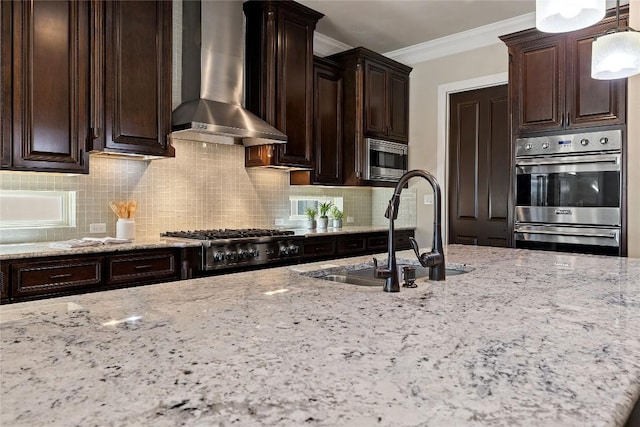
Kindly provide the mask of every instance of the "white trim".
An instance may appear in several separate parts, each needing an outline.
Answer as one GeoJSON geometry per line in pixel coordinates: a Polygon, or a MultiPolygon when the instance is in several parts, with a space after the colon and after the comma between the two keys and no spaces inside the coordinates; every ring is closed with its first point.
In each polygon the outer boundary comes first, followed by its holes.
{"type": "Polygon", "coordinates": [[[314,55],[322,57],[328,56],[336,53],[352,49],[352,46],[346,44],[337,40],[320,33],[316,31],[314,34],[314,55]]]}
{"type": "Polygon", "coordinates": [[[448,243],[448,203],[449,191],[447,179],[448,149],[449,99],[449,95],[453,93],[499,85],[508,83],[508,72],[501,73],[460,81],[444,84],[438,86],[437,109],[437,170],[436,177],[443,190],[443,200],[441,208],[443,235],[443,243],[448,243]]]}
{"type": "Polygon", "coordinates": [[[499,36],[535,27],[535,13],[530,13],[469,30],[388,52],[383,55],[402,63],[410,65],[494,44],[501,43],[499,36]]]}

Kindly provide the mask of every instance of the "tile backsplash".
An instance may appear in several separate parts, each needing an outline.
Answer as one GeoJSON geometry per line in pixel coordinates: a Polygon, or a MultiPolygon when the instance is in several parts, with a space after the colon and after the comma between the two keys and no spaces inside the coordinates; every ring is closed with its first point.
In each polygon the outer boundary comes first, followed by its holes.
{"type": "MultiPolygon", "coordinates": [[[[240,146],[209,144],[191,141],[178,140],[174,142],[177,157],[148,162],[144,161],[91,156],[89,175],[65,175],[61,174],[4,172],[0,174],[0,190],[19,190],[76,191],[76,227],[32,229],[0,229],[0,243],[14,243],[64,240],[88,236],[90,223],[107,223],[107,233],[92,236],[115,235],[116,217],[109,208],[108,203],[113,200],[137,200],[136,225],[136,238],[156,238],[162,231],[211,228],[274,227],[276,218],[283,218],[287,227],[302,227],[302,222],[289,220],[289,197],[301,195],[343,197],[345,214],[354,218],[354,223],[344,225],[387,225],[384,212],[393,189],[386,188],[329,187],[311,186],[289,186],[289,173],[278,170],[255,168],[244,168],[244,148],[240,146]]],[[[402,193],[401,210],[396,226],[415,226],[416,197],[411,188],[402,193]]]]}

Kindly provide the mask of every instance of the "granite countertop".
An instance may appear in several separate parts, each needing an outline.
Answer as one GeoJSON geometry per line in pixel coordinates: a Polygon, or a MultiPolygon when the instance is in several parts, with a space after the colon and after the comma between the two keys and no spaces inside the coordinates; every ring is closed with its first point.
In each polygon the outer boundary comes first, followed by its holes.
{"type": "MultiPolygon", "coordinates": [[[[168,240],[159,238],[137,239],[131,243],[125,244],[109,244],[69,249],[49,248],[49,242],[23,243],[13,244],[0,244],[0,261],[29,258],[65,255],[70,255],[94,253],[150,249],[174,247],[197,247],[202,246],[200,242],[195,240],[179,239],[168,240]]],[[[378,226],[350,226],[339,229],[328,228],[327,230],[292,229],[296,235],[301,235],[307,237],[322,235],[336,235],[362,233],[381,231],[387,231],[388,227],[378,226]]],[[[396,230],[414,230],[416,227],[396,227],[396,230]]]]}
{"type": "Polygon", "coordinates": [[[26,243],[12,244],[4,244],[0,245],[0,261],[29,258],[66,255],[76,255],[107,252],[111,252],[152,249],[175,247],[197,247],[202,245],[198,241],[179,240],[167,240],[159,238],[155,239],[137,239],[129,243],[107,244],[69,249],[49,248],[49,242],[26,243]]]}
{"type": "MultiPolygon", "coordinates": [[[[284,267],[0,306],[1,355],[0,424],[15,426],[52,425],[188,425],[297,426],[301,425],[468,426],[622,426],[640,393],[640,260],[456,245],[447,247],[447,262],[475,269],[442,282],[419,281],[418,287],[391,294],[376,288],[334,283],[306,275],[370,261],[369,257],[284,267]]],[[[413,259],[412,252],[404,251],[398,258],[413,259]]]]}
{"type": "MultiPolygon", "coordinates": [[[[337,229],[330,227],[326,229],[293,229],[296,235],[303,235],[306,237],[310,237],[330,235],[336,235],[353,234],[375,232],[388,232],[388,224],[383,226],[347,226],[337,229]]],[[[403,230],[415,230],[415,227],[410,227],[398,226],[394,229],[398,231],[403,230]]]]}

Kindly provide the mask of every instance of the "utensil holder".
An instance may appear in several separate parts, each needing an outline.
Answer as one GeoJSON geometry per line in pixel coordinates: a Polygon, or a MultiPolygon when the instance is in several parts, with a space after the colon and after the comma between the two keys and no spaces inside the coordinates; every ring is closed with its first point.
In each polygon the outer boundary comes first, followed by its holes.
{"type": "Polygon", "coordinates": [[[117,220],[116,227],[116,238],[121,239],[135,240],[135,221],[132,219],[127,219],[121,218],[117,220]]]}

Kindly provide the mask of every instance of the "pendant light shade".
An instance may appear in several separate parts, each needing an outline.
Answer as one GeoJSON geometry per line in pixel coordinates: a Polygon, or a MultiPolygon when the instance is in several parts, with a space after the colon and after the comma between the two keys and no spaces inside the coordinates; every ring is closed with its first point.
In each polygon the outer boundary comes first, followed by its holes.
{"type": "Polygon", "coordinates": [[[627,31],[613,32],[600,36],[593,42],[592,49],[592,61],[591,76],[595,79],[605,80],[623,78],[631,76],[640,73],[640,33],[632,30],[627,31]]]}
{"type": "Polygon", "coordinates": [[[536,0],[536,26],[538,30],[551,33],[567,32],[572,31],[590,26],[598,22],[605,16],[606,4],[606,0],[536,0]]]}

